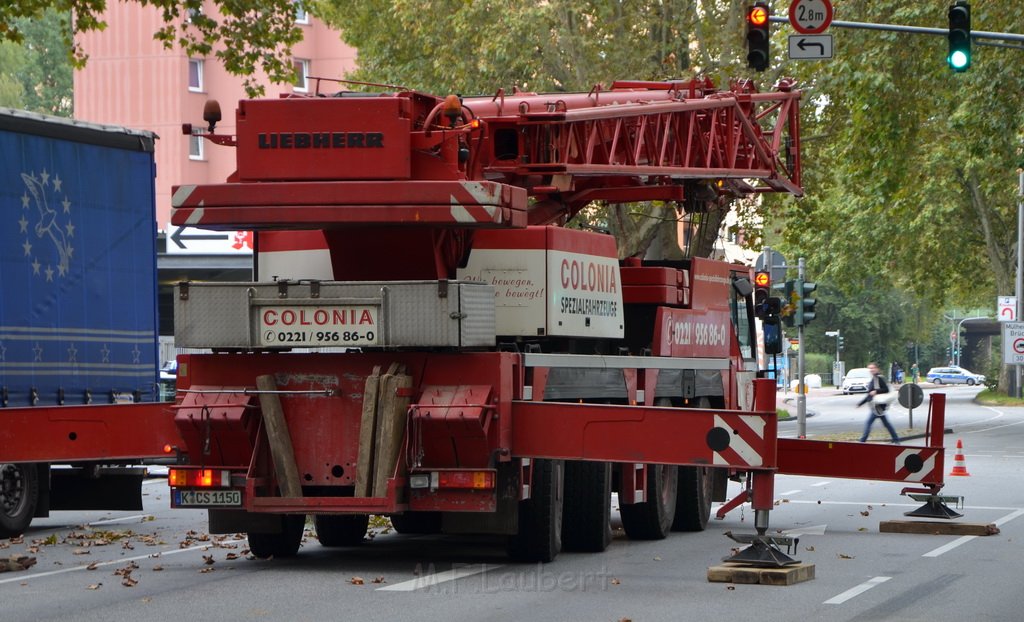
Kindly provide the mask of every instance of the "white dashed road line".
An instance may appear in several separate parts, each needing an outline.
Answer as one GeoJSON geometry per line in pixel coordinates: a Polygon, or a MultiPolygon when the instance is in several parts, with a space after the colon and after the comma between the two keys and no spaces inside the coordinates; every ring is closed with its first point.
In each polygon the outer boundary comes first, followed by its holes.
{"type": "Polygon", "coordinates": [[[872,578],[868,581],[846,591],[828,600],[824,601],[824,604],[841,604],[891,579],[892,577],[880,576],[872,578]]]}

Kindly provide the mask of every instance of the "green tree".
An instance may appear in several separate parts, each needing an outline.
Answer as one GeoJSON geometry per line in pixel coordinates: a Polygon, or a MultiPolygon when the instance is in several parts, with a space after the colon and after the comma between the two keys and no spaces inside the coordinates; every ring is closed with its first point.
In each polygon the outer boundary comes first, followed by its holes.
{"type": "MultiPolygon", "coordinates": [[[[254,74],[260,68],[275,82],[287,82],[295,78],[291,61],[291,46],[301,40],[301,31],[295,23],[296,4],[303,0],[262,0],[258,3],[242,2],[235,0],[214,0],[216,11],[211,14],[202,13],[204,0],[133,0],[144,6],[154,7],[161,12],[165,25],[153,35],[169,48],[178,46],[190,55],[200,57],[212,55],[219,59],[229,72],[244,77],[244,85],[251,96],[265,91],[254,74]]],[[[73,36],[78,33],[104,29],[106,25],[101,18],[107,0],[15,0],[0,4],[0,35],[20,44],[26,37],[26,28],[21,20],[39,20],[50,10],[72,17],[69,29],[63,31],[62,38],[73,64],[80,66],[87,61],[88,51],[74,45],[73,36]]]]}
{"type": "MultiPolygon", "coordinates": [[[[58,116],[71,116],[73,103],[73,68],[68,56],[69,49],[65,42],[70,32],[70,20],[68,16],[51,9],[43,12],[39,19],[30,20],[25,17],[14,21],[23,38],[20,44],[3,40],[0,47],[7,52],[0,51],[0,84],[18,84],[17,95],[5,105],[58,116]]],[[[5,96],[0,94],[0,101],[8,101],[5,96]]],[[[6,89],[0,86],[0,93],[6,89]]]]}

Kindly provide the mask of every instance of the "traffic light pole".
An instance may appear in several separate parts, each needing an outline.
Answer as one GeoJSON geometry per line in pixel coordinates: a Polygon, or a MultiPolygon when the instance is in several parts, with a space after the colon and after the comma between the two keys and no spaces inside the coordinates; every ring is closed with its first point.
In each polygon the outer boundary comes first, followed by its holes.
{"type": "MultiPolygon", "coordinates": [[[[806,438],[806,389],[804,369],[805,357],[804,326],[802,324],[798,326],[798,340],[800,345],[797,355],[798,379],[797,413],[798,421],[798,438],[806,438]]],[[[803,257],[798,258],[798,280],[803,283],[805,276],[805,261],[803,257]]]]}

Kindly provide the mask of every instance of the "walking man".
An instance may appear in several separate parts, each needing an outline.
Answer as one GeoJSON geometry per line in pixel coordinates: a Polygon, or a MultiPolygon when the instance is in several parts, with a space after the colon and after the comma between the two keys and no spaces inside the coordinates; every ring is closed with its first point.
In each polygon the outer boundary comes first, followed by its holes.
{"type": "Polygon", "coordinates": [[[869,402],[871,411],[866,423],[860,442],[866,442],[870,434],[871,428],[876,418],[880,420],[892,437],[892,443],[900,444],[899,436],[885,415],[889,404],[876,397],[890,392],[890,388],[884,377],[880,375],[877,363],[873,362],[867,366],[872,375],[872,380],[868,388],[868,392],[864,399],[858,403],[858,407],[869,402]]]}

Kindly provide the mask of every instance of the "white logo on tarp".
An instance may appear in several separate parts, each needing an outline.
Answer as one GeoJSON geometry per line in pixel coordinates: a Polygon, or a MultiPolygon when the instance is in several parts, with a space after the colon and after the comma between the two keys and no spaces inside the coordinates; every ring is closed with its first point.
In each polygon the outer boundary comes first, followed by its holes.
{"type": "Polygon", "coordinates": [[[45,168],[37,177],[35,171],[30,174],[20,173],[27,189],[22,197],[22,214],[18,222],[21,234],[25,235],[23,244],[24,256],[31,258],[33,274],[45,277],[46,281],[53,282],[55,273],[58,277],[67,277],[74,250],[70,242],[74,235],[74,225],[71,220],[71,202],[63,192],[61,179],[57,175],[51,179],[45,168]],[[60,211],[50,206],[51,197],[55,202],[60,198],[60,211]],[[50,250],[51,244],[56,253],[50,250]]]}

